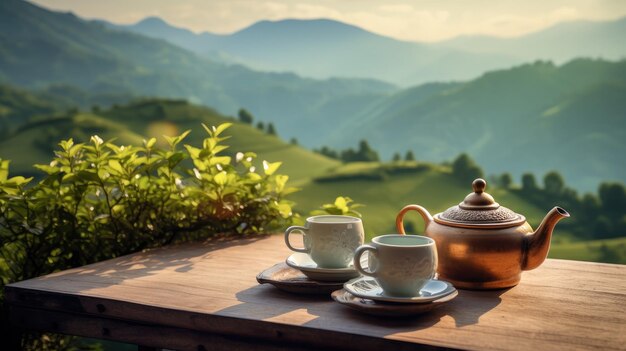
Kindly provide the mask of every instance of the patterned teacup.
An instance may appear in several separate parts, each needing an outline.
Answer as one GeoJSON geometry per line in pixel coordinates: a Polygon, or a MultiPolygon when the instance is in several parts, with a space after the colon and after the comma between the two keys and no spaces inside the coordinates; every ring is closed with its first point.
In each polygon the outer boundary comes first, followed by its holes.
{"type": "Polygon", "coordinates": [[[390,296],[405,297],[411,297],[418,296],[421,288],[431,279],[435,276],[437,265],[437,253],[434,240],[428,237],[412,235],[389,234],[375,237],[370,245],[360,246],[356,251],[354,257],[354,267],[363,275],[374,277],[385,293],[390,296]],[[368,264],[370,271],[364,270],[360,263],[361,257],[366,251],[370,252],[368,264]]]}
{"type": "Polygon", "coordinates": [[[353,260],[355,250],[364,243],[364,232],[362,222],[359,218],[349,216],[333,215],[322,215],[307,218],[305,226],[293,226],[288,228],[285,232],[285,243],[292,250],[296,252],[309,253],[313,261],[321,268],[347,268],[353,260]],[[304,248],[296,248],[292,246],[289,240],[289,236],[292,231],[301,231],[304,235],[304,248]]]}

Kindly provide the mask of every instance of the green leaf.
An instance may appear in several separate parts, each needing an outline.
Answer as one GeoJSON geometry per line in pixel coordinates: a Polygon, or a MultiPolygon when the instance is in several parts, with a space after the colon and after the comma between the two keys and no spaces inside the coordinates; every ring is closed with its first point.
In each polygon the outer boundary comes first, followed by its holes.
{"type": "Polygon", "coordinates": [[[127,173],[121,165],[119,161],[115,159],[111,159],[110,161],[109,159],[108,166],[109,166],[111,170],[115,171],[116,173],[121,175],[127,173]]]}
{"type": "Polygon", "coordinates": [[[291,216],[292,214],[292,210],[291,206],[285,203],[279,203],[278,205],[277,203],[277,208],[280,214],[283,218],[287,218],[291,216]]]}
{"type": "Polygon", "coordinates": [[[186,144],[184,146],[187,150],[189,154],[194,160],[200,158],[200,152],[203,150],[186,144]]]}
{"type": "Polygon", "coordinates": [[[82,170],[83,171],[79,171],[76,175],[78,178],[83,180],[95,182],[99,182],[100,178],[96,172],[92,171],[82,170]]]}
{"type": "Polygon", "coordinates": [[[212,157],[209,161],[209,164],[212,165],[220,164],[223,165],[229,165],[231,161],[231,157],[227,156],[220,156],[222,157],[214,156],[216,157],[212,157]]]}
{"type": "Polygon", "coordinates": [[[213,150],[217,144],[218,141],[216,139],[212,138],[205,138],[203,144],[203,148],[211,152],[213,152],[213,150]]]}
{"type": "Polygon", "coordinates": [[[1,160],[0,163],[0,182],[4,181],[8,178],[9,172],[9,168],[10,160],[1,160]]]}
{"type": "Polygon", "coordinates": [[[16,177],[9,178],[7,182],[12,183],[18,186],[20,186],[24,185],[28,183],[33,179],[32,177],[28,178],[26,178],[22,176],[16,176],[16,177]]]}
{"type": "Polygon", "coordinates": [[[205,163],[205,162],[195,159],[193,161],[194,166],[200,171],[204,172],[207,170],[207,166],[205,163]]]}
{"type": "Polygon", "coordinates": [[[54,174],[60,172],[60,171],[57,167],[53,167],[48,165],[41,164],[37,164],[33,166],[35,167],[35,168],[40,170],[50,175],[50,174],[54,174]]]}
{"type": "Polygon", "coordinates": [[[347,202],[345,198],[340,196],[338,197],[337,197],[334,203],[335,207],[343,211],[344,209],[347,210],[347,202]]]}
{"type": "Polygon", "coordinates": [[[165,135],[163,135],[164,140],[165,139],[169,146],[173,148],[178,142],[177,143],[176,137],[172,137],[165,135]]]}
{"type": "Polygon", "coordinates": [[[186,130],[186,131],[182,133],[182,134],[178,136],[178,142],[181,142],[183,140],[190,134],[191,130],[186,130]]]}
{"type": "Polygon", "coordinates": [[[302,189],[295,187],[289,187],[282,191],[282,196],[285,196],[299,191],[302,189]]]}
{"type": "Polygon", "coordinates": [[[214,182],[219,185],[222,186],[226,184],[228,180],[228,176],[226,172],[224,171],[222,171],[214,176],[214,182]]]}
{"type": "Polygon", "coordinates": [[[229,148],[229,146],[223,145],[217,145],[213,147],[212,152],[213,154],[217,154],[222,151],[229,148]]]}
{"type": "Polygon", "coordinates": [[[64,174],[62,178],[62,182],[70,182],[74,181],[75,178],[76,180],[76,174],[74,173],[69,172],[69,173],[64,174]]]}
{"type": "Polygon", "coordinates": [[[185,159],[185,154],[177,152],[168,157],[168,164],[170,168],[174,168],[177,165],[183,160],[185,159]]]}
{"type": "Polygon", "coordinates": [[[233,123],[227,122],[228,123],[223,123],[215,127],[213,136],[219,136],[222,132],[228,128],[233,125],[233,123]]]}
{"type": "Polygon", "coordinates": [[[287,182],[289,178],[287,175],[277,175],[275,178],[276,187],[276,191],[279,193],[281,193],[284,189],[287,182]]]}
{"type": "Polygon", "coordinates": [[[76,157],[78,153],[82,150],[83,146],[83,144],[75,144],[70,148],[68,152],[68,156],[71,158],[76,157]]]}
{"type": "Polygon", "coordinates": [[[157,139],[153,137],[154,138],[150,138],[148,141],[144,140],[145,147],[149,149],[153,147],[155,144],[157,140],[157,139]]]}
{"type": "Polygon", "coordinates": [[[263,167],[264,171],[267,176],[270,176],[275,173],[277,169],[281,166],[282,162],[280,162],[268,163],[267,161],[263,161],[263,167]]]}
{"type": "Polygon", "coordinates": [[[207,124],[201,123],[202,126],[205,130],[209,136],[213,136],[213,130],[206,125],[207,124]]]}
{"type": "Polygon", "coordinates": [[[70,138],[66,140],[61,140],[63,141],[59,142],[59,146],[65,151],[68,152],[70,148],[74,145],[73,139],[71,138],[70,138]]]}
{"type": "Polygon", "coordinates": [[[247,175],[249,179],[255,181],[259,181],[263,179],[261,176],[256,173],[248,173],[247,175]]]}
{"type": "Polygon", "coordinates": [[[172,137],[165,135],[163,135],[163,136],[169,145],[172,149],[176,147],[182,140],[186,138],[191,131],[192,130],[188,130],[184,132],[181,135],[172,137]]]}

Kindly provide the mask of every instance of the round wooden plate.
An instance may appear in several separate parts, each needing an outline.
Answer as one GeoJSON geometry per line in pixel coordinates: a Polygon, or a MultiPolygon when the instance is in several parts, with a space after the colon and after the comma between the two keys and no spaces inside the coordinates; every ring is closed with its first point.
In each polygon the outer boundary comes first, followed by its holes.
{"type": "Polygon", "coordinates": [[[389,316],[393,317],[417,315],[428,312],[440,306],[458,296],[458,290],[439,299],[426,303],[403,304],[383,302],[376,302],[372,300],[358,297],[351,294],[343,289],[333,291],[331,295],[333,299],[341,304],[368,314],[378,316],[389,316]]]}
{"type": "Polygon", "coordinates": [[[343,282],[316,281],[308,278],[300,270],[290,267],[285,263],[281,262],[259,273],[256,278],[260,284],[270,284],[281,290],[293,293],[302,294],[329,294],[338,289],[343,288],[343,282]]]}

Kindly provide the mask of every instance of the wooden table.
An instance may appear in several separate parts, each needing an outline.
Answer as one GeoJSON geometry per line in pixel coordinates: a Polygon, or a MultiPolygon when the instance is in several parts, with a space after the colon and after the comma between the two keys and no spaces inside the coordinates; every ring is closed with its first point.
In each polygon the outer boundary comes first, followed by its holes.
{"type": "Polygon", "coordinates": [[[540,268],[523,274],[522,283],[511,289],[485,292],[461,291],[456,299],[429,314],[407,319],[393,319],[367,316],[339,304],[324,296],[316,297],[288,294],[268,285],[258,285],[255,279],[257,273],[285,259],[289,253],[281,236],[266,236],[246,239],[222,240],[164,248],[135,254],[6,286],[6,299],[12,320],[19,327],[134,343],[146,346],[186,350],[235,350],[247,348],[281,350],[316,349],[400,350],[417,348],[490,349],[504,350],[587,349],[609,350],[626,349],[626,266],[548,259],[540,268]]]}

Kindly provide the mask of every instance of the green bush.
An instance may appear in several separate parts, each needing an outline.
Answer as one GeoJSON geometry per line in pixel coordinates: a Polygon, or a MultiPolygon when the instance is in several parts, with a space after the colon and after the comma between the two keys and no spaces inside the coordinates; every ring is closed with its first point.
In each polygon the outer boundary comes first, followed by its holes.
{"type": "Polygon", "coordinates": [[[363,207],[364,205],[358,203],[354,203],[352,199],[349,197],[338,196],[332,204],[330,203],[324,204],[317,210],[311,211],[311,215],[339,215],[352,216],[356,217],[361,218],[362,216],[360,212],[356,211],[356,208],[363,207]]]}
{"type": "Polygon", "coordinates": [[[294,190],[287,187],[288,176],[275,173],[281,164],[262,161],[262,170],[255,170],[255,154],[238,152],[234,158],[220,154],[228,147],[222,143],[227,138],[220,135],[231,125],[227,123],[216,127],[204,127],[208,135],[201,146],[180,145],[189,131],[177,137],[165,137],[164,148],[157,147],[157,139],[146,140],[141,146],[120,146],[93,136],[88,144],[74,143],[71,139],[63,141],[50,164],[35,166],[45,174],[39,182],[19,176],[9,178],[9,160],[0,161],[0,287],[13,282],[174,242],[202,238],[218,233],[260,233],[287,227],[292,221],[291,203],[283,197],[294,190]]]}

